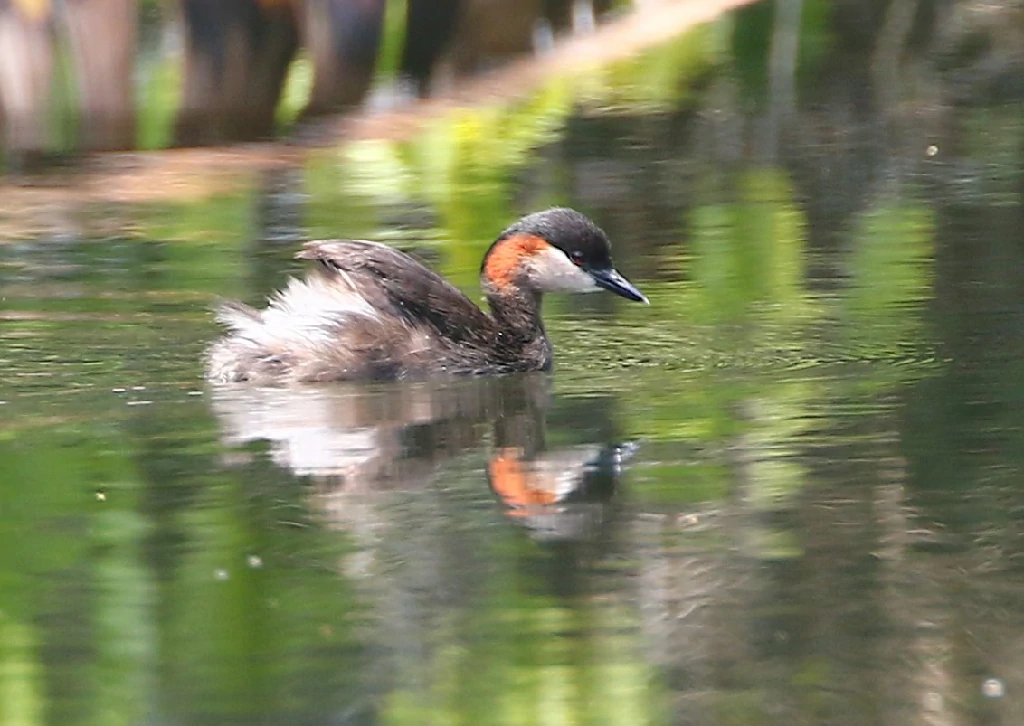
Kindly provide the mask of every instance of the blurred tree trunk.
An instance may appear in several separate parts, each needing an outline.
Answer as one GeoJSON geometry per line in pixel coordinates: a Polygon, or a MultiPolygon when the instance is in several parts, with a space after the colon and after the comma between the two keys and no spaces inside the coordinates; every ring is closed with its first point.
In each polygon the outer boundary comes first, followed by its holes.
{"type": "Polygon", "coordinates": [[[304,41],[314,65],[314,82],[304,114],[309,115],[322,114],[356,105],[364,99],[372,83],[382,37],[386,0],[306,0],[302,5],[304,41]]]}
{"type": "Polygon", "coordinates": [[[78,94],[79,124],[79,146],[91,150],[132,149],[135,141],[135,100],[133,77],[137,28],[137,3],[133,0],[67,0],[64,11],[64,21],[71,50],[78,94]]]}
{"type": "Polygon", "coordinates": [[[418,96],[424,97],[429,94],[434,68],[438,60],[448,47],[458,23],[464,0],[409,0],[407,4],[406,31],[400,67],[402,74],[411,81],[418,96]]]}
{"type": "Polygon", "coordinates": [[[0,118],[2,122],[4,146],[10,153],[47,151],[53,144],[50,113],[53,76],[53,43],[50,6],[46,0],[0,0],[0,118]]]}
{"type": "Polygon", "coordinates": [[[232,140],[255,140],[269,136],[273,129],[275,113],[289,65],[297,49],[298,41],[297,19],[292,3],[284,0],[182,0],[185,40],[185,62],[183,94],[176,121],[174,143],[180,145],[210,144],[232,140]]]}
{"type": "Polygon", "coordinates": [[[538,23],[543,17],[543,5],[541,0],[466,0],[450,53],[450,61],[456,75],[472,74],[519,55],[532,52],[534,48],[534,35],[538,23]]]}

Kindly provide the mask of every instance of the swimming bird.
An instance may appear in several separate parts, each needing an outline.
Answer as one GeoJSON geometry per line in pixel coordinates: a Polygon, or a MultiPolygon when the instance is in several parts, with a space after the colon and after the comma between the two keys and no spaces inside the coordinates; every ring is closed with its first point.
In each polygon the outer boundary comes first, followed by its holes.
{"type": "Polygon", "coordinates": [[[213,382],[248,382],[265,385],[344,380],[381,380],[550,370],[554,355],[541,318],[541,300],[543,293],[607,290],[633,301],[648,303],[648,299],[613,267],[609,237],[585,215],[569,208],[555,208],[527,215],[504,230],[492,244],[481,263],[480,282],[491,312],[485,312],[446,280],[406,254],[380,243],[354,240],[309,241],[295,257],[314,262],[316,267],[305,279],[292,279],[261,311],[237,302],[221,303],[215,317],[230,331],[209,348],[206,377],[213,382]]]}

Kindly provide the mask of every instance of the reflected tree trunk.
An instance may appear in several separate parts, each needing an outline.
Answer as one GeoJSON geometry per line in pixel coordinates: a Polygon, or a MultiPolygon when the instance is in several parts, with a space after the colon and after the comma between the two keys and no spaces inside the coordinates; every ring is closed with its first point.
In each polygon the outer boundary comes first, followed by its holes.
{"type": "MultiPolygon", "coordinates": [[[[918,524],[906,500],[905,482],[907,478],[905,462],[900,456],[883,454],[878,461],[878,484],[874,489],[873,506],[878,537],[875,555],[882,563],[879,572],[879,601],[891,636],[881,641],[886,647],[876,656],[881,667],[878,688],[886,723],[916,724],[930,726],[963,723],[963,714],[957,714],[955,686],[960,681],[954,670],[954,631],[956,619],[943,592],[942,580],[949,575],[936,565],[936,557],[923,562],[913,555],[914,547],[929,540],[931,533],[918,524]]],[[[892,432],[890,441],[881,445],[885,448],[896,443],[899,434],[892,432]]]]}
{"type": "Polygon", "coordinates": [[[799,52],[799,38],[803,5],[803,0],[779,0],[776,4],[776,13],[774,22],[769,60],[769,92],[770,106],[767,138],[764,139],[765,147],[761,152],[769,159],[775,159],[778,155],[779,137],[788,121],[795,113],[795,88],[797,60],[799,52]]]}
{"type": "Polygon", "coordinates": [[[302,170],[290,167],[272,167],[263,172],[253,211],[254,227],[246,252],[251,283],[249,289],[257,293],[260,301],[272,290],[281,288],[286,284],[294,251],[307,236],[303,223],[303,214],[306,195],[302,170]]]}
{"type": "Polygon", "coordinates": [[[895,0],[890,6],[886,14],[884,24],[878,32],[875,49],[872,59],[872,74],[881,109],[893,110],[899,99],[904,98],[901,67],[908,37],[912,28],[917,9],[918,0],[895,0]]]}

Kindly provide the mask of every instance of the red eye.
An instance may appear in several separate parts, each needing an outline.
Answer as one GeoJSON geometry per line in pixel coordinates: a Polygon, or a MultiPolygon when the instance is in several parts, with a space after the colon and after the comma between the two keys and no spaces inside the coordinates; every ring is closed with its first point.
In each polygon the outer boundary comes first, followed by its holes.
{"type": "Polygon", "coordinates": [[[584,262],[584,256],[582,252],[578,250],[572,252],[570,256],[573,263],[577,266],[582,267],[584,262]]]}

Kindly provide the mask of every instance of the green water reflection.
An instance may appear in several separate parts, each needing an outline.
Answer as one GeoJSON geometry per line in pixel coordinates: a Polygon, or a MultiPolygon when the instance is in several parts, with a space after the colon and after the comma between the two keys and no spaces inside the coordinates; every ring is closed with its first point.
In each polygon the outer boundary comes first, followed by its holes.
{"type": "Polygon", "coordinates": [[[202,198],[96,207],[73,200],[74,178],[55,183],[41,232],[5,206],[0,249],[0,477],[0,724],[286,723],[493,724],[1017,723],[1024,683],[1020,431],[1024,392],[1019,102],[930,106],[917,85],[898,108],[850,99],[881,92],[850,63],[827,63],[819,3],[807,3],[803,101],[779,110],[766,29],[749,13],[700,30],[640,59],[578,79],[556,78],[526,101],[451,112],[410,140],[364,140],[313,154],[301,163],[257,164],[202,198]],[[524,210],[568,203],[592,214],[612,235],[619,267],[650,295],[651,307],[622,305],[609,295],[546,301],[557,361],[554,377],[290,391],[214,391],[201,382],[202,348],[217,334],[206,309],[217,295],[258,301],[299,267],[290,256],[304,238],[342,235],[384,239],[424,257],[474,296],[480,257],[499,228],[524,210]],[[626,441],[641,442],[622,472],[615,459],[626,441]]]}

